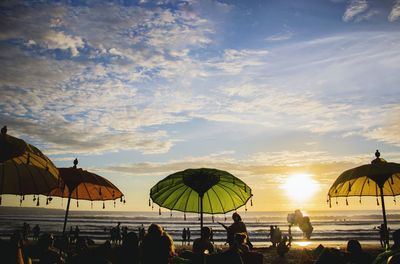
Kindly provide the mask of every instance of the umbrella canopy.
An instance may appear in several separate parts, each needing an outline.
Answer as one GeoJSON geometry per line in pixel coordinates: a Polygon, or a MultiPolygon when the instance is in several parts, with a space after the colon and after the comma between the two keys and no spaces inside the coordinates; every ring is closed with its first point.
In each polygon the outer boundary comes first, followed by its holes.
{"type": "Polygon", "coordinates": [[[226,213],[235,210],[244,205],[252,196],[251,188],[242,181],[226,171],[216,169],[204,168],[198,169],[189,169],[171,174],[151,188],[150,192],[150,196],[153,202],[160,206],[171,210],[175,210],[183,212],[187,212],[200,213],[201,217],[201,227],[203,224],[203,213],[212,214],[217,214],[226,213]]]}
{"type": "Polygon", "coordinates": [[[68,198],[67,208],[64,222],[63,233],[65,232],[71,198],[78,200],[101,201],[121,199],[122,200],[123,194],[116,186],[106,179],[98,175],[76,167],[78,163],[78,159],[74,159],[74,167],[70,168],[59,168],[60,175],[62,182],[59,187],[52,190],[48,196],[52,196],[68,198]]]}
{"type": "Polygon", "coordinates": [[[16,138],[7,134],[7,127],[5,126],[1,129],[0,142],[0,194],[14,194],[23,196],[29,194],[45,194],[59,185],[58,169],[54,165],[49,158],[44,155],[40,150],[21,139],[16,138]]]}
{"type": "MultiPolygon", "coordinates": [[[[369,164],[363,165],[346,171],[341,174],[333,184],[328,192],[329,202],[332,197],[371,196],[380,197],[382,206],[383,215],[385,230],[387,230],[387,224],[384,199],[384,196],[396,196],[400,194],[400,164],[396,163],[388,162],[380,157],[378,149],[375,154],[376,158],[369,164]]],[[[386,243],[388,243],[388,238],[386,238],[386,243]]]]}

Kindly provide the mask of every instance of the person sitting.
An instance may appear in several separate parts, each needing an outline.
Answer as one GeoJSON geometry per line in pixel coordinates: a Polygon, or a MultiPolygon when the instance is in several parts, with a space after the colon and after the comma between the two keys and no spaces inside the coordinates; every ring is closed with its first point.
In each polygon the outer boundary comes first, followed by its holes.
{"type": "Polygon", "coordinates": [[[175,254],[174,244],[172,239],[167,233],[163,231],[160,225],[155,224],[151,224],[148,228],[148,232],[145,236],[141,245],[142,263],[145,264],[151,264],[155,263],[162,264],[169,264],[175,254]]]}
{"type": "Polygon", "coordinates": [[[245,233],[247,237],[247,242],[249,247],[252,248],[252,245],[249,239],[248,233],[246,227],[246,226],[242,220],[241,216],[237,213],[236,212],[232,214],[232,218],[234,222],[228,227],[225,225],[219,222],[218,223],[220,224],[226,229],[227,233],[227,241],[230,246],[233,246],[235,234],[238,233],[245,233]]]}
{"type": "Polygon", "coordinates": [[[139,263],[139,251],[138,247],[139,241],[138,237],[135,232],[128,232],[124,237],[122,242],[122,246],[118,249],[117,254],[117,263],[120,264],[125,264],[130,263],[135,264],[139,263]]]}
{"type": "Polygon", "coordinates": [[[349,240],[347,244],[347,252],[350,253],[346,255],[347,261],[348,262],[352,264],[371,264],[373,260],[372,256],[367,253],[363,251],[361,245],[358,240],[349,240]]]}
{"type": "Polygon", "coordinates": [[[249,247],[247,244],[247,237],[246,233],[236,233],[234,239],[234,243],[233,248],[239,252],[239,254],[244,254],[242,253],[248,252],[250,251],[249,247]]]}
{"type": "Polygon", "coordinates": [[[385,264],[387,263],[389,258],[393,256],[398,255],[400,254],[400,229],[394,231],[392,237],[393,235],[393,239],[394,243],[390,250],[384,252],[378,255],[374,261],[373,264],[385,264]]]}
{"type": "Polygon", "coordinates": [[[52,234],[48,233],[43,233],[40,237],[37,243],[38,250],[39,264],[51,264],[55,263],[59,264],[61,263],[65,263],[64,261],[58,252],[59,251],[55,248],[53,246],[54,239],[52,234]]]}
{"type": "Polygon", "coordinates": [[[201,230],[201,237],[194,240],[193,243],[193,252],[197,254],[210,254],[214,252],[214,247],[210,240],[211,229],[208,227],[203,227],[201,230]]]}

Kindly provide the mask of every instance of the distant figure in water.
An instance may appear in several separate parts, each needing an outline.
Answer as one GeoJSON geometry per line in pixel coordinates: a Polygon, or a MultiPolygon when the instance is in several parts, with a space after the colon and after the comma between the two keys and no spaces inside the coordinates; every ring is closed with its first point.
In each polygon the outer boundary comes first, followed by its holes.
{"type": "Polygon", "coordinates": [[[189,228],[188,226],[187,231],[187,244],[190,245],[191,233],[190,229],[189,228]]]}

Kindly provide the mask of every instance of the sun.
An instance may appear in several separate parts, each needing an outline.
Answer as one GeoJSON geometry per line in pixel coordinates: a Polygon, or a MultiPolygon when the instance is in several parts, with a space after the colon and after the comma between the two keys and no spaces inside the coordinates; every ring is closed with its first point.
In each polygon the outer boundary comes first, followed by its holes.
{"type": "Polygon", "coordinates": [[[285,190],[287,195],[292,201],[297,202],[303,202],[308,200],[313,197],[313,195],[320,189],[320,185],[317,181],[313,179],[311,174],[301,173],[303,174],[297,174],[289,175],[288,177],[281,186],[281,189],[285,190]]]}

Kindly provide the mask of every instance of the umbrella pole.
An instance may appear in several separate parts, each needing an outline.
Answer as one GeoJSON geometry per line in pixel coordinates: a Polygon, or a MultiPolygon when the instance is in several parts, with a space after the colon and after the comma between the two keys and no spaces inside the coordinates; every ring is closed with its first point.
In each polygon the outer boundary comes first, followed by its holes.
{"type": "Polygon", "coordinates": [[[63,235],[64,237],[65,233],[67,221],[69,211],[71,196],[72,196],[72,192],[69,192],[67,206],[65,217],[64,222],[63,231],[63,235]]]}
{"type": "Polygon", "coordinates": [[[383,187],[381,185],[380,187],[380,193],[381,199],[382,209],[384,224],[384,234],[385,244],[388,248],[389,246],[388,230],[387,223],[386,212],[385,207],[383,191],[383,187]]]}
{"type": "Polygon", "coordinates": [[[200,215],[201,227],[201,231],[203,227],[203,195],[200,195],[200,215]]]}

